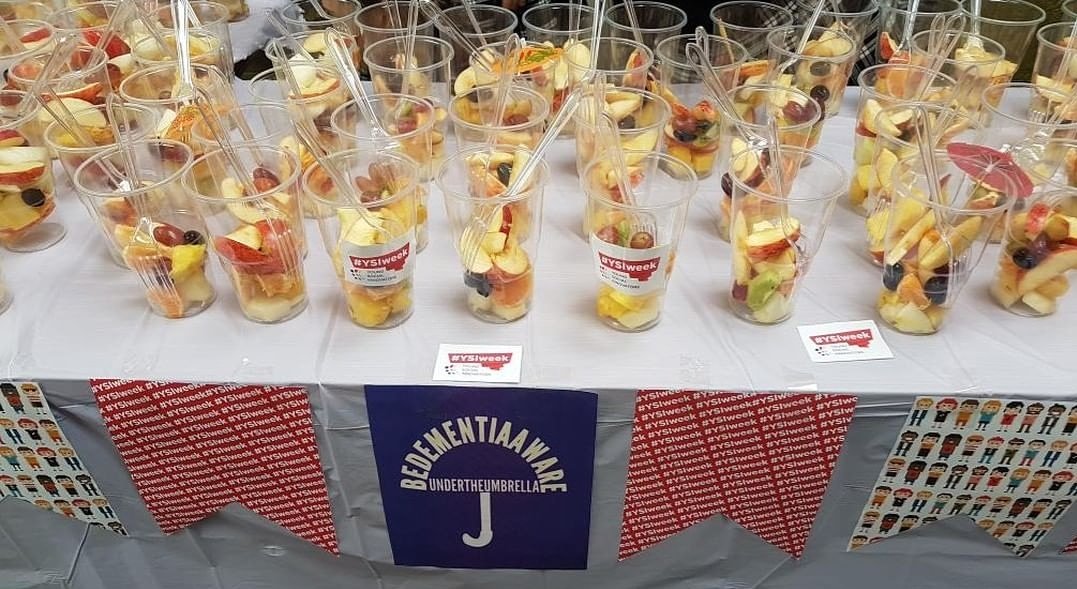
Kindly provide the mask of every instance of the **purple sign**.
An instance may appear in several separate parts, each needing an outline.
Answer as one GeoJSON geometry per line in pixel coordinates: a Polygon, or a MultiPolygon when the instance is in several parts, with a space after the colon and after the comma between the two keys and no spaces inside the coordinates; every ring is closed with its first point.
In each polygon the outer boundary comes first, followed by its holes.
{"type": "Polygon", "coordinates": [[[387,524],[395,563],[403,565],[467,568],[579,569],[587,568],[597,402],[595,394],[577,391],[503,388],[366,386],[365,395],[387,524]]]}

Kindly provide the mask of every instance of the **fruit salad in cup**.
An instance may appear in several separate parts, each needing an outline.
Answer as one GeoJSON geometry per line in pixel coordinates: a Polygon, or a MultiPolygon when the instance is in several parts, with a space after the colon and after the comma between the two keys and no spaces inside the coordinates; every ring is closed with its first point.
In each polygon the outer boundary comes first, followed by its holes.
{"type": "Polygon", "coordinates": [[[0,132],[0,188],[0,245],[15,249],[33,229],[48,218],[55,209],[55,189],[51,168],[51,158],[46,147],[29,146],[25,138],[15,130],[9,128],[0,132]]]}
{"type": "Polygon", "coordinates": [[[753,216],[747,212],[738,212],[733,221],[731,240],[733,247],[734,273],[730,299],[735,313],[756,323],[771,324],[783,321],[792,313],[792,297],[798,275],[799,254],[797,244],[800,237],[800,221],[793,217],[787,217],[777,224],[771,220],[763,219],[752,221],[753,216]]]}
{"type": "MultiPolygon", "coordinates": [[[[164,47],[154,36],[148,35],[132,39],[131,52],[136,62],[150,66],[174,59],[177,49],[176,36],[171,33],[163,33],[164,47]]],[[[225,64],[221,41],[204,31],[198,32],[193,31],[188,34],[189,51],[192,63],[218,67],[223,72],[232,72],[231,64],[225,64]]]]}
{"type": "Polygon", "coordinates": [[[289,85],[286,104],[297,116],[309,117],[317,130],[323,146],[329,148],[335,144],[336,138],[332,128],[331,119],[334,111],[349,100],[350,96],[344,88],[337,73],[331,68],[291,64],[291,71],[301,92],[297,95],[289,85]]]}
{"type": "Polygon", "coordinates": [[[781,64],[791,57],[794,61],[792,76],[792,85],[806,93],[824,107],[824,119],[837,114],[853,66],[856,60],[856,46],[848,35],[839,31],[834,27],[823,29],[817,38],[809,40],[801,54],[792,54],[786,48],[790,42],[794,45],[798,42],[803,27],[778,30],[770,34],[772,67],[781,64]]]}
{"type": "MultiPolygon", "coordinates": [[[[415,251],[416,214],[414,200],[416,171],[410,162],[391,160],[383,156],[367,165],[366,173],[354,175],[353,180],[363,211],[344,201],[336,192],[332,180],[320,166],[313,167],[303,180],[305,185],[323,205],[335,207],[335,218],[322,219],[322,226],[335,270],[344,290],[350,317],[358,325],[369,328],[389,328],[404,322],[413,311],[413,263],[415,251]],[[335,225],[336,230],[330,230],[330,225],[335,225]]],[[[342,157],[350,158],[355,152],[342,152],[342,157]]]]}
{"type": "Polygon", "coordinates": [[[1050,315],[1056,311],[1059,299],[1067,293],[1070,285],[1067,276],[1070,270],[1077,269],[1077,196],[1067,192],[1049,192],[1040,196],[1026,210],[1012,214],[1000,254],[998,265],[991,287],[991,294],[1002,307],[1018,315],[1031,316],[1050,315]]]}
{"type": "Polygon", "coordinates": [[[480,86],[453,98],[449,105],[458,141],[463,146],[478,143],[485,144],[491,142],[502,145],[518,145],[533,149],[542,138],[549,110],[548,103],[540,94],[524,87],[510,88],[507,93],[504,112],[501,121],[497,121],[495,89],[480,86]]]}
{"type": "Polygon", "coordinates": [[[167,318],[183,318],[197,314],[209,306],[215,299],[215,290],[207,278],[207,245],[202,231],[138,218],[128,200],[123,197],[116,197],[117,201],[104,203],[106,210],[120,218],[113,226],[113,239],[120,249],[124,263],[137,274],[145,287],[147,299],[154,312],[167,318]],[[120,209],[131,208],[120,217],[120,209]]]}
{"type": "MultiPolygon", "coordinates": [[[[608,86],[601,92],[604,100],[603,111],[611,116],[617,128],[617,136],[622,150],[632,152],[635,160],[641,159],[643,154],[657,150],[660,137],[670,117],[670,107],[659,95],[644,90],[608,86]]],[[[599,144],[601,135],[595,115],[595,92],[591,90],[584,94],[584,101],[575,114],[576,156],[577,172],[582,177],[586,168],[595,158],[607,153],[610,147],[599,144]]],[[[629,164],[639,163],[631,160],[629,164]]]]}
{"type": "Polygon", "coordinates": [[[512,152],[496,150],[490,154],[481,152],[470,155],[467,162],[469,189],[473,199],[491,198],[491,204],[477,204],[473,217],[461,234],[458,250],[465,267],[464,282],[468,289],[467,304],[474,315],[485,320],[498,323],[515,321],[527,314],[531,307],[534,287],[534,271],[531,254],[523,245],[529,240],[535,213],[528,198],[501,203],[496,198],[503,195],[529,159],[530,153],[523,148],[512,152]]]}

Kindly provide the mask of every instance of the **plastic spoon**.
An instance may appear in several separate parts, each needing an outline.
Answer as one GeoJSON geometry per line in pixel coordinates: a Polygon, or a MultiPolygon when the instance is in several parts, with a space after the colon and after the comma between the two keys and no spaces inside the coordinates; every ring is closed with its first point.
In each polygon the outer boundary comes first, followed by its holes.
{"type": "Polygon", "coordinates": [[[441,9],[434,0],[419,0],[419,6],[435,24],[439,31],[448,35],[465,48],[471,56],[475,56],[488,71],[493,71],[496,66],[495,62],[491,60],[489,55],[474,44],[467,36],[441,9]]]}
{"type": "Polygon", "coordinates": [[[327,47],[331,58],[341,74],[341,78],[365,120],[370,124],[375,149],[388,148],[393,149],[398,147],[398,143],[390,139],[391,135],[384,127],[379,117],[373,108],[358,73],[348,55],[344,37],[336,30],[327,32],[327,47]]]}

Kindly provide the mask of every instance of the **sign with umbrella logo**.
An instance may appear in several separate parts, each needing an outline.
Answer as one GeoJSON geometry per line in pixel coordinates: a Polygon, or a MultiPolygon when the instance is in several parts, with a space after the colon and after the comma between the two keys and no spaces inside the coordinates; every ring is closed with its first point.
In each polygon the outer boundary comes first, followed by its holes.
{"type": "Polygon", "coordinates": [[[587,565],[597,403],[595,394],[576,391],[502,388],[369,386],[364,390],[386,519],[395,563],[401,565],[469,568],[585,569],[587,565]]]}

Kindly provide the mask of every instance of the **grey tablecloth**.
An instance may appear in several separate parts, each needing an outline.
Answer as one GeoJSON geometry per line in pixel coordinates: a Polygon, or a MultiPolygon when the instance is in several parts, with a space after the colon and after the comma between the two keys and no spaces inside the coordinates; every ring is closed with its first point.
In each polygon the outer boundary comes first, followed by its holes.
{"type": "MultiPolygon", "coordinates": [[[[58,215],[70,228],[64,242],[45,252],[5,256],[4,265],[16,302],[0,319],[2,378],[40,379],[66,430],[134,537],[126,540],[10,499],[0,502],[0,587],[145,588],[335,588],[343,586],[402,589],[571,588],[855,588],[900,589],[1072,587],[1077,557],[1054,554],[1077,533],[1077,516],[1069,514],[1030,559],[1020,560],[966,519],[946,520],[850,554],[843,548],[914,393],[948,393],[1077,398],[1076,302],[1067,300],[1055,318],[1023,320],[996,308],[986,293],[995,250],[989,252],[941,334],[922,338],[884,332],[897,357],[893,361],[823,365],[811,364],[797,338],[795,325],[871,317],[879,282],[875,269],[863,257],[861,219],[842,207],[808,278],[794,317],[783,326],[752,327],[731,316],[723,303],[730,276],[728,246],[716,238],[712,218],[718,195],[717,178],[702,183],[682,245],[662,324],[646,334],[624,335],[601,326],[592,314],[594,283],[587,246],[578,233],[583,202],[575,180],[572,142],[562,142],[549,161],[557,173],[547,192],[543,241],[537,268],[537,303],[528,318],[508,326],[483,325],[466,314],[458,270],[438,194],[432,196],[432,244],[418,259],[416,314],[403,327],[379,333],[352,326],[313,224],[308,228],[313,248],[306,264],[312,299],[310,310],[282,326],[259,326],[243,320],[220,272],[215,278],[223,296],[212,308],[195,318],[171,322],[148,313],[134,277],[111,264],[75,197],[62,193],[58,215]],[[360,383],[428,383],[438,343],[522,343],[526,354],[522,385],[585,388],[600,394],[590,567],[587,572],[453,571],[393,567],[381,506],[360,383]],[[615,562],[635,388],[643,387],[720,388],[730,390],[809,389],[860,394],[860,406],[803,560],[796,561],[718,516],[620,563],[615,562]],[[139,499],[94,406],[86,381],[90,377],[307,383],[343,555],[336,559],[236,505],[182,533],[164,538],[139,499]]],[[[828,122],[821,149],[851,163],[852,117],[842,116],[828,122]]]]}

